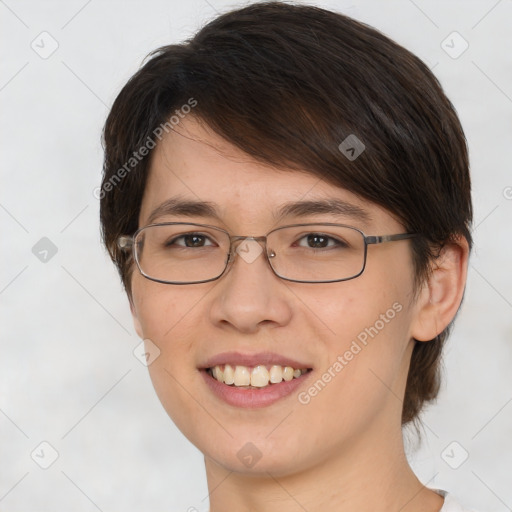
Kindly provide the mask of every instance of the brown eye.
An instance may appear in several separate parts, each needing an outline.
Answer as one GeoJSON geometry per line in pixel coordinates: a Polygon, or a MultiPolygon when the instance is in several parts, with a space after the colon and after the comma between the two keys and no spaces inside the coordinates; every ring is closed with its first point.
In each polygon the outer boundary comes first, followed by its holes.
{"type": "Polygon", "coordinates": [[[170,247],[174,245],[181,247],[192,248],[196,247],[200,247],[213,246],[214,245],[208,237],[204,235],[197,233],[190,233],[174,238],[170,240],[166,243],[166,247],[170,247]]]}
{"type": "Polygon", "coordinates": [[[297,245],[308,248],[317,249],[337,247],[340,248],[347,247],[347,245],[342,241],[322,233],[309,233],[300,239],[297,245]]]}

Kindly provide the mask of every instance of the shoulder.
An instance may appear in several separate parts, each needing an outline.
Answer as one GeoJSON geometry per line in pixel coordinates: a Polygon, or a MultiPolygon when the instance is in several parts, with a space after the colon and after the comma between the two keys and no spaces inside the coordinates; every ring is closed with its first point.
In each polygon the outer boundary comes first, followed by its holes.
{"type": "Polygon", "coordinates": [[[439,512],[478,512],[474,509],[464,508],[459,502],[454,495],[451,494],[446,491],[436,489],[432,489],[437,493],[444,497],[444,503],[442,507],[439,512]]]}

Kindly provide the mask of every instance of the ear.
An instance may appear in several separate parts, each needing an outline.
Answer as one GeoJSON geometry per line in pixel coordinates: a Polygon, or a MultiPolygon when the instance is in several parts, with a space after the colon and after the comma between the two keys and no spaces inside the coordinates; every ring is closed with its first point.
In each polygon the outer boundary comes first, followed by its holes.
{"type": "Polygon", "coordinates": [[[133,302],[133,298],[129,295],[130,312],[131,311],[133,321],[135,330],[140,339],[144,339],[142,327],[137,313],[136,308],[133,302]]]}
{"type": "Polygon", "coordinates": [[[447,243],[441,250],[438,257],[433,261],[433,269],[429,278],[424,284],[416,303],[416,313],[411,328],[411,337],[421,341],[431,341],[447,327],[456,315],[462,300],[466,283],[469,249],[466,237],[459,237],[455,241],[447,243]]]}

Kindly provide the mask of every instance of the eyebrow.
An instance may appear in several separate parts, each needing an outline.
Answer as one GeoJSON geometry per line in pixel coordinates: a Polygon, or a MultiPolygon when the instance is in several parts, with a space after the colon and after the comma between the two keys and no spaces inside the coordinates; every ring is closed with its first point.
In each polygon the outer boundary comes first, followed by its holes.
{"type": "Polygon", "coordinates": [[[278,209],[274,217],[276,222],[288,216],[303,217],[313,214],[334,214],[352,218],[366,224],[372,220],[370,214],[364,209],[358,206],[343,200],[336,198],[327,198],[329,199],[291,202],[287,203],[278,209]]]}
{"type": "MultiPolygon", "coordinates": [[[[360,221],[362,223],[367,224],[373,219],[365,209],[353,204],[337,198],[327,198],[327,199],[290,202],[284,204],[273,213],[273,218],[276,223],[287,217],[304,217],[315,214],[330,214],[339,215],[360,221]]],[[[216,203],[206,201],[186,200],[176,197],[165,201],[158,206],[150,213],[147,223],[152,224],[159,218],[170,215],[189,217],[199,217],[215,219],[220,221],[216,203]]]]}

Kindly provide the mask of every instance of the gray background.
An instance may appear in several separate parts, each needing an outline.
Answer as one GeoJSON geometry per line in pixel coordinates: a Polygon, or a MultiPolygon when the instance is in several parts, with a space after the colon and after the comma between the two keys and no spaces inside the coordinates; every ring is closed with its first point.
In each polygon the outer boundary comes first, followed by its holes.
{"type": "MultiPolygon", "coordinates": [[[[1,65],[0,81],[2,165],[0,216],[3,252],[0,270],[1,332],[0,385],[0,511],[43,510],[170,510],[205,509],[208,503],[202,456],[170,422],[153,392],[146,369],[131,353],[139,342],[131,324],[128,305],[114,269],[99,242],[98,203],[92,192],[99,185],[102,161],[100,131],[114,97],[151,49],[191,36],[198,27],[219,12],[241,4],[222,0],[158,1],[0,1],[1,65]]],[[[475,207],[475,249],[471,259],[465,301],[445,354],[445,385],[438,403],[425,413],[424,443],[419,449],[412,432],[405,432],[412,465],[427,486],[447,489],[482,512],[512,510],[512,343],[512,242],[510,223],[512,216],[512,79],[511,52],[512,0],[451,1],[334,1],[316,2],[373,25],[417,54],[434,70],[459,113],[470,145],[475,207]]]]}

